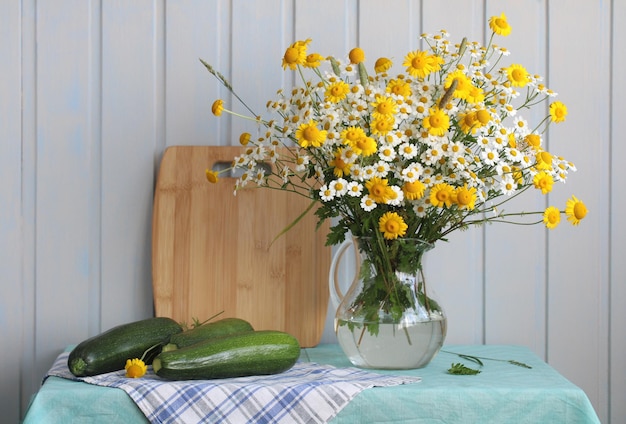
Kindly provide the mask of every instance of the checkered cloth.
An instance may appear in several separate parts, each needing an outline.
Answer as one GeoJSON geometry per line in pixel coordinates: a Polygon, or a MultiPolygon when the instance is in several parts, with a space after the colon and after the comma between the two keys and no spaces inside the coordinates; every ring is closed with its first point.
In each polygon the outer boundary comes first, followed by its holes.
{"type": "Polygon", "coordinates": [[[281,374],[213,380],[179,381],[166,381],[155,375],[150,366],[148,373],[142,378],[134,379],[125,377],[125,370],[89,377],[77,378],[70,373],[67,364],[69,352],[65,352],[60,355],[46,375],[81,381],[95,385],[120,388],[130,396],[151,423],[324,423],[330,420],[358,394],[367,388],[392,386],[422,381],[420,377],[384,375],[355,368],[341,368],[300,361],[291,369],[281,374]]]}

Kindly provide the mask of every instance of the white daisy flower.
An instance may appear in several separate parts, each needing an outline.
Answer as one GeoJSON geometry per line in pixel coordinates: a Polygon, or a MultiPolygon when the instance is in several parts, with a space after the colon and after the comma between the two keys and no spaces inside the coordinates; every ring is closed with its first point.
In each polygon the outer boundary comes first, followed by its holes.
{"type": "Polygon", "coordinates": [[[363,178],[368,180],[376,176],[376,170],[374,166],[373,165],[369,165],[362,168],[363,174],[363,178]]]}
{"type": "Polygon", "coordinates": [[[389,163],[386,162],[381,160],[377,162],[374,166],[375,175],[374,176],[381,178],[385,178],[390,171],[391,168],[389,163]]]}
{"type": "Polygon", "coordinates": [[[392,145],[388,144],[389,143],[384,143],[379,146],[378,152],[379,156],[382,160],[386,162],[390,162],[394,160],[396,157],[396,152],[392,145]]]}
{"type": "Polygon", "coordinates": [[[424,164],[429,165],[433,165],[437,163],[442,157],[443,153],[441,146],[437,146],[435,145],[424,152],[420,155],[420,159],[424,164]]]}
{"type": "Polygon", "coordinates": [[[521,116],[517,116],[514,120],[514,132],[521,135],[522,136],[524,136],[530,133],[530,129],[528,128],[528,124],[526,120],[522,117],[521,116]]]}
{"type": "Polygon", "coordinates": [[[515,148],[505,148],[504,151],[506,159],[514,163],[518,163],[522,161],[523,160],[523,156],[520,151],[515,148]]]}
{"type": "Polygon", "coordinates": [[[301,153],[303,152],[298,152],[295,159],[295,165],[296,163],[295,171],[298,172],[304,172],[307,168],[310,162],[310,159],[308,155],[304,154],[301,153]]]}
{"type": "Polygon", "coordinates": [[[427,209],[430,205],[430,202],[427,202],[427,196],[425,196],[415,202],[413,206],[413,209],[416,215],[421,218],[422,217],[426,216],[427,210],[427,209]]]}
{"type": "Polygon", "coordinates": [[[344,195],[347,191],[348,182],[344,179],[343,178],[339,178],[339,179],[333,181],[329,184],[329,188],[335,192],[335,197],[340,197],[344,195]]]}
{"type": "Polygon", "coordinates": [[[416,146],[408,142],[404,142],[398,147],[398,151],[401,157],[405,159],[413,159],[418,153],[416,146]]]}
{"type": "Polygon", "coordinates": [[[335,192],[334,190],[330,188],[325,184],[320,188],[319,193],[320,197],[322,201],[327,202],[331,200],[335,197],[335,192]]]}
{"type": "Polygon", "coordinates": [[[369,212],[376,208],[377,206],[376,202],[368,195],[364,195],[361,199],[360,205],[363,210],[367,212],[369,212]]]}
{"type": "Polygon", "coordinates": [[[401,179],[406,182],[412,182],[410,183],[417,181],[422,173],[422,171],[419,165],[419,164],[414,163],[403,169],[401,175],[401,179]]]}
{"type": "Polygon", "coordinates": [[[358,181],[364,181],[365,179],[365,173],[362,167],[359,165],[355,163],[352,167],[350,171],[350,174],[353,180],[358,181]]]}
{"type": "Polygon", "coordinates": [[[511,195],[517,191],[517,186],[513,178],[510,174],[503,176],[499,187],[502,194],[507,195],[511,195]]]}
{"type": "Polygon", "coordinates": [[[355,181],[352,181],[348,183],[347,188],[347,193],[349,196],[356,197],[360,197],[363,191],[363,185],[355,181]]]}
{"type": "Polygon", "coordinates": [[[497,150],[489,148],[487,148],[480,153],[480,157],[485,164],[488,165],[492,165],[490,166],[496,165],[496,164],[499,159],[499,154],[497,150]]]}
{"type": "Polygon", "coordinates": [[[351,77],[355,76],[358,71],[358,65],[357,65],[350,63],[349,59],[345,61],[347,62],[346,63],[342,70],[342,76],[344,75],[350,77],[351,77]]]}

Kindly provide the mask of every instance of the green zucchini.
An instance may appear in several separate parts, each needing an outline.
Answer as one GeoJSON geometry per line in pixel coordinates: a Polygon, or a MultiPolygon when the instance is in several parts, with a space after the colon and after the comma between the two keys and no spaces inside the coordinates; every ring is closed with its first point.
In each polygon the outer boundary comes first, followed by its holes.
{"type": "Polygon", "coordinates": [[[127,359],[141,358],[145,351],[152,347],[157,346],[154,353],[143,360],[148,365],[159,351],[158,345],[163,345],[167,343],[172,335],[182,332],[182,327],[172,319],[165,317],[156,317],[117,326],[78,344],[70,353],[68,360],[68,367],[74,376],[91,376],[123,369],[127,359]]]}
{"type": "Polygon", "coordinates": [[[207,379],[226,378],[255,375],[263,375],[276,374],[290,369],[296,362],[300,355],[300,345],[296,338],[286,332],[267,330],[240,333],[219,338],[206,340],[180,349],[161,353],[155,358],[152,364],[154,372],[163,379],[176,380],[207,379]]]}
{"type": "Polygon", "coordinates": [[[225,318],[220,320],[200,325],[184,332],[173,335],[170,339],[169,343],[163,347],[162,351],[169,351],[189,346],[204,340],[221,337],[241,332],[253,331],[253,327],[248,321],[237,318],[225,318]]]}

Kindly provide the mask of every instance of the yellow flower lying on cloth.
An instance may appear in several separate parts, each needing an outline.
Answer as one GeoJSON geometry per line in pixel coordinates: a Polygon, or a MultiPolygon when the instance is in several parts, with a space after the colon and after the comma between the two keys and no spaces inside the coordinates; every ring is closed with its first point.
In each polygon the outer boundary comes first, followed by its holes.
{"type": "Polygon", "coordinates": [[[139,378],[145,375],[147,371],[147,367],[145,363],[140,359],[135,358],[133,359],[127,359],[125,366],[126,373],[126,377],[131,378],[139,378]]]}

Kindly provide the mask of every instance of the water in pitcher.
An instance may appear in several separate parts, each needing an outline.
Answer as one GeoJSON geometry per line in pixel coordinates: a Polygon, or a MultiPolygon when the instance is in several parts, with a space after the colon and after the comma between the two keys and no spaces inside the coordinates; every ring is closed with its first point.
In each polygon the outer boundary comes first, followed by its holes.
{"type": "Polygon", "coordinates": [[[442,347],[446,332],[446,318],[403,325],[379,323],[378,335],[371,335],[366,326],[353,326],[351,331],[347,321],[336,320],[336,332],[339,343],[350,360],[356,366],[366,368],[393,369],[404,369],[419,368],[427,365],[442,347]]]}

